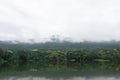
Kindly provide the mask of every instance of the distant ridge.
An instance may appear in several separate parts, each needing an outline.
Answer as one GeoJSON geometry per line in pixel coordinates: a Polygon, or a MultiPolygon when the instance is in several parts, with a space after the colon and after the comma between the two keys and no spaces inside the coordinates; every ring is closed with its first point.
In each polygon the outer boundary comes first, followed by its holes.
{"type": "Polygon", "coordinates": [[[104,48],[120,48],[120,41],[108,41],[94,42],[90,41],[76,42],[62,41],[64,42],[52,42],[38,43],[29,43],[25,42],[13,41],[0,41],[0,48],[5,49],[20,50],[35,49],[82,49],[80,48],[89,49],[104,48]]]}

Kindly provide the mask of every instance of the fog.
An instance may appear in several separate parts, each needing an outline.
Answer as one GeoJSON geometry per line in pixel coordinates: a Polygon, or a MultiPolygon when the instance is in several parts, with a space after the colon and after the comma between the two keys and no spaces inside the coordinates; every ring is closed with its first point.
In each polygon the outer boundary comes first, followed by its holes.
{"type": "Polygon", "coordinates": [[[39,42],[49,41],[54,35],[58,37],[63,40],[64,39],[68,39],[73,41],[77,41],[77,42],[85,40],[98,41],[99,41],[120,40],[120,1],[118,0],[0,0],[0,40],[11,40],[26,41],[30,40],[34,41],[39,42]]]}

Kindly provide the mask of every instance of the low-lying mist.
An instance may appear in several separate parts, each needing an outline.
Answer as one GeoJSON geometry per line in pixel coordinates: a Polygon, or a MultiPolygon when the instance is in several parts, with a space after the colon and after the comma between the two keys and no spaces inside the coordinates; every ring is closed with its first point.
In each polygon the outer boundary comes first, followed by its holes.
{"type": "Polygon", "coordinates": [[[20,50],[35,49],[82,49],[80,48],[85,49],[95,49],[99,48],[97,49],[101,48],[105,48],[103,49],[108,48],[120,48],[120,41],[114,41],[116,40],[108,41],[101,41],[99,42],[95,41],[97,42],[93,41],[88,41],[78,42],[64,41],[58,41],[60,40],[56,41],[56,40],[54,41],[50,41],[42,43],[32,43],[26,42],[12,41],[0,41],[0,48],[5,49],[20,50]]]}

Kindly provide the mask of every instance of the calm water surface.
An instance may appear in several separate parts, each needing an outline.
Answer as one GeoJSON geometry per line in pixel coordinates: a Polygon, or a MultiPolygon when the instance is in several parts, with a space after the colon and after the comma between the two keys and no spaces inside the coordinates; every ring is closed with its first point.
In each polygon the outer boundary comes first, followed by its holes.
{"type": "Polygon", "coordinates": [[[88,65],[80,66],[82,65],[68,66],[60,66],[52,65],[54,66],[49,66],[45,67],[47,66],[42,67],[38,66],[37,67],[33,66],[35,67],[28,65],[23,65],[25,66],[21,66],[17,67],[15,66],[10,67],[6,66],[8,67],[3,67],[3,65],[0,69],[0,80],[120,80],[120,67],[117,65],[88,65]]]}

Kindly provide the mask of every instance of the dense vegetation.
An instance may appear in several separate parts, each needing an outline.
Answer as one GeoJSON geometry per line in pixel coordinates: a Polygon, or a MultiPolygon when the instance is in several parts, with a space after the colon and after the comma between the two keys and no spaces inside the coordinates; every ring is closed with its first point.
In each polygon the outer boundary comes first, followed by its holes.
{"type": "Polygon", "coordinates": [[[23,43],[17,42],[17,43],[2,41],[0,41],[0,65],[3,64],[24,64],[28,63],[33,64],[42,64],[40,65],[47,64],[56,64],[61,65],[66,64],[64,65],[71,63],[115,63],[120,64],[120,41],[116,41],[102,42],[95,42],[85,41],[80,43],[66,42],[55,42],[37,43],[23,43]]]}
{"type": "Polygon", "coordinates": [[[6,50],[0,49],[0,65],[5,64],[5,63],[8,64],[24,64],[28,63],[33,64],[42,64],[40,65],[47,64],[45,65],[50,64],[65,65],[71,63],[115,63],[120,64],[120,49],[115,48],[111,49],[106,49],[103,48],[99,49],[68,49],[64,50],[56,49],[44,49],[36,50],[38,49],[26,50],[6,50]]]}

